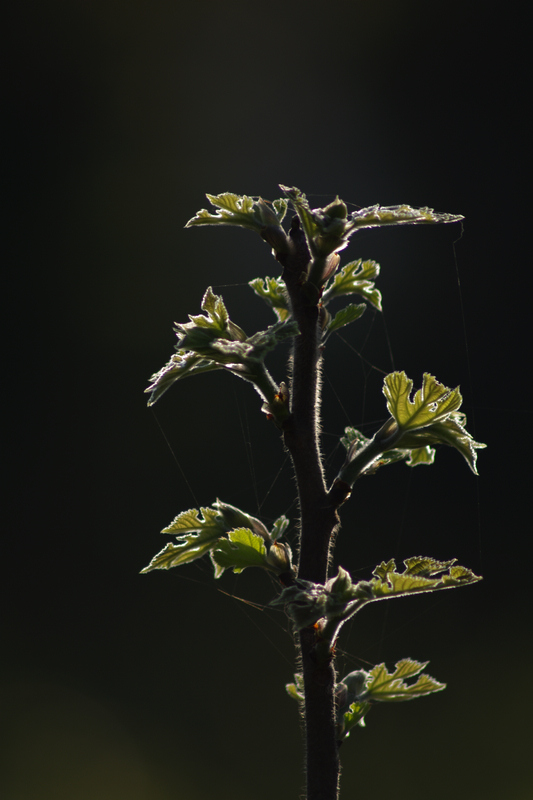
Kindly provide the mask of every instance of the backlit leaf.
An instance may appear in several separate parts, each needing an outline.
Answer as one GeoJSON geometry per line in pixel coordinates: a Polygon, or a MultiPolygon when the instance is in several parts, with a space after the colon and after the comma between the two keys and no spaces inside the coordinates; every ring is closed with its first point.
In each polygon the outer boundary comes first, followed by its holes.
{"type": "Polygon", "coordinates": [[[395,372],[385,376],[383,392],[387,399],[387,407],[402,431],[415,430],[445,420],[450,414],[458,409],[463,401],[458,387],[452,390],[439,383],[430,373],[424,373],[422,388],[416,392],[413,398],[410,397],[413,386],[413,381],[407,378],[405,372],[395,372]]]}
{"type": "Polygon", "coordinates": [[[174,518],[170,525],[162,530],[162,534],[172,534],[181,536],[186,533],[193,532],[210,533],[221,536],[227,529],[224,525],[222,519],[217,510],[207,507],[203,507],[199,509],[192,509],[182,512],[174,518]]]}
{"type": "Polygon", "coordinates": [[[359,259],[344,266],[334,277],[330,284],[323,293],[322,302],[324,306],[335,297],[352,294],[357,294],[361,296],[377,309],[382,311],[381,294],[374,286],[374,279],[378,277],[380,270],[379,264],[371,260],[363,261],[359,259]]]}
{"type": "Polygon", "coordinates": [[[357,726],[362,727],[366,726],[365,718],[371,707],[371,702],[357,701],[350,705],[349,710],[344,713],[341,727],[337,729],[337,737],[339,741],[343,738],[348,738],[352,729],[357,726]]]}
{"type": "Polygon", "coordinates": [[[202,209],[187,223],[186,227],[206,225],[220,225],[244,227],[255,231],[260,234],[266,226],[278,225],[281,231],[281,223],[286,213],[287,199],[279,199],[270,203],[259,198],[253,198],[246,195],[242,196],[228,192],[217,195],[206,194],[206,197],[217,210],[215,213],[202,209]]]}
{"type": "Polygon", "coordinates": [[[255,206],[253,198],[246,196],[241,196],[227,192],[216,195],[206,195],[211,204],[218,209],[214,214],[204,209],[200,210],[192,219],[187,222],[186,227],[201,225],[231,225],[249,228],[259,232],[263,224],[255,206]]]}
{"type": "Polygon", "coordinates": [[[454,567],[455,559],[447,562],[441,562],[425,557],[408,558],[404,563],[406,568],[402,573],[397,573],[395,561],[384,562],[374,570],[374,577],[370,582],[372,589],[373,599],[378,599],[386,597],[400,596],[412,593],[432,591],[466,585],[479,581],[481,578],[465,567],[454,567]]]}
{"type": "Polygon", "coordinates": [[[148,406],[152,406],[177,380],[194,375],[220,369],[221,365],[209,360],[203,358],[192,351],[179,350],[170,359],[168,363],[158,372],[153,374],[150,379],[150,383],[145,392],[151,394],[148,404],[148,406]]]}
{"type": "Polygon", "coordinates": [[[362,303],[363,304],[349,304],[339,311],[327,326],[327,330],[328,334],[332,333],[344,326],[360,318],[366,309],[366,304],[362,303]]]}
{"type": "Polygon", "coordinates": [[[229,532],[227,539],[220,540],[211,555],[213,561],[215,565],[215,577],[219,578],[225,569],[232,568],[234,572],[239,573],[249,566],[268,568],[267,555],[264,539],[247,528],[239,528],[229,532]]]}
{"type": "Polygon", "coordinates": [[[376,205],[360,209],[350,214],[350,227],[357,229],[391,225],[419,224],[450,223],[462,220],[464,216],[438,212],[426,207],[417,209],[403,204],[388,207],[376,205]]]}
{"type": "Polygon", "coordinates": [[[281,278],[273,278],[267,277],[263,279],[259,278],[255,279],[249,282],[249,284],[257,295],[263,299],[275,313],[279,321],[283,321],[287,319],[290,313],[289,305],[284,282],[281,278]]]}
{"type": "Polygon", "coordinates": [[[394,673],[389,673],[384,663],[376,666],[368,673],[364,697],[371,701],[388,702],[400,702],[410,700],[445,689],[446,685],[437,681],[430,676],[425,674],[419,675],[429,662],[422,663],[409,659],[404,659],[396,663],[394,673]],[[415,676],[420,675],[415,683],[409,684],[404,681],[415,676]]]}
{"type": "Polygon", "coordinates": [[[154,557],[148,566],[142,570],[142,574],[157,569],[167,569],[189,563],[203,556],[215,547],[218,541],[224,536],[226,529],[217,511],[209,508],[191,509],[178,515],[169,526],[163,529],[162,533],[178,535],[177,544],[170,543],[154,557]]]}
{"type": "Polygon", "coordinates": [[[284,515],[283,515],[276,519],[270,532],[271,538],[274,542],[278,541],[283,536],[287,529],[290,523],[289,519],[284,515]]]}

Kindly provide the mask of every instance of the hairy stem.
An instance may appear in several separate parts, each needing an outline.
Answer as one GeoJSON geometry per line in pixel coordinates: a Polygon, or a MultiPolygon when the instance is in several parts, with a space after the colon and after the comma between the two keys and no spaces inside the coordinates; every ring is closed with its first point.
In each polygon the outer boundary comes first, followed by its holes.
{"type": "MultiPolygon", "coordinates": [[[[304,580],[320,583],[326,582],[332,539],[338,525],[336,509],[329,499],[325,483],[319,444],[319,419],[320,397],[319,365],[321,358],[318,295],[304,280],[309,260],[309,254],[304,236],[295,217],[290,233],[291,253],[278,257],[284,268],[283,276],[290,297],[293,315],[299,327],[300,334],[296,337],[293,354],[291,401],[291,415],[284,425],[284,441],[290,453],[296,477],[300,508],[300,532],[298,577],[304,580]]],[[[319,659],[316,650],[316,631],[312,626],[300,632],[299,643],[305,698],[306,767],[307,800],[337,800],[340,767],[335,730],[335,671],[332,653],[319,659]]]]}

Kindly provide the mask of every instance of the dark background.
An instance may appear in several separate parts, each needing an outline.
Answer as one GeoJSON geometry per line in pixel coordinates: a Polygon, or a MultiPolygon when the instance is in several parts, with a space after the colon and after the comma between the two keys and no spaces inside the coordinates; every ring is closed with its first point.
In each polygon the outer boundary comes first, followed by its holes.
{"type": "MultiPolygon", "coordinates": [[[[265,604],[273,589],[263,574],[226,575],[215,585],[208,563],[139,577],[139,571],[167,540],[157,534],[180,511],[221,498],[270,520],[285,512],[294,522],[293,483],[275,430],[267,424],[251,386],[218,372],[177,386],[150,411],[142,389],[173,351],[172,323],[198,312],[206,285],[223,294],[233,319],[251,333],[274,321],[245,283],[258,275],[276,274],[276,264],[259,238],[240,230],[183,230],[184,223],[207,202],[203,194],[230,191],[277,198],[279,182],[300,187],[320,207],[338,194],[353,207],[403,202],[466,215],[463,232],[459,225],[359,233],[343,256],[373,258],[382,264],[383,318],[370,312],[327,346],[324,385],[324,450],[334,469],[339,460],[338,437],[349,422],[371,432],[385,416],[380,370],[405,369],[418,385],[426,369],[447,385],[461,384],[470,430],[490,447],[479,456],[480,477],[476,479],[456,452],[440,451],[431,470],[393,466],[363,483],[344,510],[336,562],[365,579],[381,559],[421,554],[457,559],[485,577],[483,583],[462,590],[372,607],[350,626],[340,644],[351,656],[338,666],[347,670],[407,656],[430,661],[429,673],[449,683],[446,692],[411,704],[376,708],[342,748],[344,799],[383,790],[401,800],[530,797],[531,637],[527,560],[532,526],[522,497],[530,478],[523,453],[530,414],[528,269],[523,232],[528,225],[525,60],[519,34],[524,20],[462,2],[244,2],[181,4],[158,0],[149,3],[88,0],[83,2],[18,3],[6,20],[3,168],[6,205],[4,415],[7,504],[3,537],[1,698],[3,735],[1,785],[5,800],[260,800],[298,797],[303,784],[297,711],[282,687],[293,677],[292,646],[282,614],[245,605],[230,594],[265,604]]],[[[282,353],[270,361],[276,379],[285,377],[282,353]]]]}

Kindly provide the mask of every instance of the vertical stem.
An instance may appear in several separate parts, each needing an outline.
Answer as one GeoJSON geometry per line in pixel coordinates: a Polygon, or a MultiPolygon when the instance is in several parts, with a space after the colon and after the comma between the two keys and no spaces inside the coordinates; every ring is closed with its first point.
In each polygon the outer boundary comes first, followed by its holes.
{"type": "MultiPolygon", "coordinates": [[[[301,516],[298,578],[317,583],[325,583],[327,576],[331,541],[338,524],[338,515],[328,499],[319,444],[319,419],[320,397],[319,364],[321,360],[318,297],[304,280],[310,258],[304,236],[299,227],[299,219],[295,218],[290,232],[291,254],[278,257],[284,268],[283,276],[290,297],[293,315],[301,331],[294,343],[291,396],[291,414],[284,427],[284,440],[291,456],[297,482],[301,516]]],[[[335,670],[332,654],[326,660],[316,658],[316,630],[312,626],[301,631],[299,641],[305,698],[306,769],[307,800],[337,800],[340,768],[335,729],[335,670]]]]}

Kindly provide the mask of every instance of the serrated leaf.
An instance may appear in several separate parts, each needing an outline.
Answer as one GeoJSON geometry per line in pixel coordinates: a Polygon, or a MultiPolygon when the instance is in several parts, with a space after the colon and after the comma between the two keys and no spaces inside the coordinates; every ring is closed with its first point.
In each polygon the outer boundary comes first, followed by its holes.
{"type": "Polygon", "coordinates": [[[214,294],[209,286],[203,297],[201,308],[207,313],[203,315],[189,315],[190,323],[176,324],[176,331],[180,337],[179,347],[186,350],[193,350],[206,347],[214,339],[221,338],[233,341],[245,341],[247,337],[240,327],[232,323],[222,298],[214,294]]]}
{"type": "Polygon", "coordinates": [[[415,677],[426,667],[429,662],[422,663],[409,659],[404,659],[396,663],[394,672],[390,674],[384,664],[377,665],[369,672],[366,685],[365,697],[372,701],[387,702],[400,702],[409,700],[435,692],[443,690],[447,686],[422,673],[414,684],[405,684],[405,679],[415,677]]]}
{"type": "Polygon", "coordinates": [[[202,557],[212,550],[218,540],[203,537],[199,534],[191,534],[186,540],[177,544],[169,543],[154,557],[148,566],[141,570],[141,575],[156,569],[167,569],[178,566],[184,565],[202,557]]]}
{"type": "Polygon", "coordinates": [[[237,226],[253,230],[260,234],[269,225],[279,226],[280,233],[284,234],[281,224],[287,210],[287,200],[283,198],[276,200],[271,203],[260,198],[253,198],[246,195],[242,196],[228,192],[217,195],[206,194],[206,197],[217,210],[215,214],[203,208],[187,223],[186,227],[209,225],[237,226]]]}
{"type": "Polygon", "coordinates": [[[366,304],[350,304],[339,311],[327,326],[327,332],[330,334],[344,326],[360,318],[366,309],[366,304]]]}
{"type": "Polygon", "coordinates": [[[280,278],[271,278],[267,276],[263,279],[259,278],[250,281],[249,284],[256,294],[264,300],[275,313],[278,318],[278,320],[282,322],[288,318],[290,314],[289,303],[286,292],[284,281],[280,278]]]}
{"type": "Polygon", "coordinates": [[[192,219],[187,222],[186,227],[202,225],[230,225],[248,228],[259,232],[264,225],[253,198],[246,196],[241,196],[228,192],[217,195],[206,195],[211,204],[218,209],[214,214],[204,209],[200,210],[192,219]]]}
{"type": "MultiPolygon", "coordinates": [[[[405,573],[411,575],[416,575],[424,577],[431,577],[450,569],[455,563],[456,559],[441,561],[428,557],[412,557],[407,559],[403,562],[406,568],[405,573]]],[[[392,569],[395,569],[394,561],[392,569]]],[[[459,569],[464,570],[461,566],[459,569]]]]}
{"type": "Polygon", "coordinates": [[[323,293],[322,302],[324,306],[335,297],[352,294],[357,294],[363,297],[378,310],[382,311],[381,294],[374,286],[374,279],[378,277],[380,270],[379,264],[371,260],[364,261],[360,259],[345,265],[336,275],[328,287],[323,293]]]}
{"type": "Polygon", "coordinates": [[[204,359],[193,352],[189,351],[178,350],[178,352],[172,356],[167,364],[158,372],[153,374],[150,379],[150,384],[144,392],[152,394],[148,402],[148,406],[152,406],[177,380],[194,375],[220,369],[221,366],[210,360],[204,359]]]}
{"type": "Polygon", "coordinates": [[[350,214],[350,229],[370,228],[389,225],[452,223],[464,219],[463,215],[456,215],[438,212],[426,207],[420,208],[413,208],[408,205],[404,204],[386,207],[377,205],[363,208],[350,214]]]}
{"type": "Polygon", "coordinates": [[[482,579],[470,570],[463,567],[453,567],[455,560],[441,562],[425,557],[418,557],[403,561],[406,568],[404,572],[398,573],[393,559],[378,566],[373,573],[375,577],[370,582],[372,589],[373,599],[397,596],[420,592],[433,591],[474,583],[482,579]],[[448,574],[442,574],[446,569],[448,574]]]}
{"type": "Polygon", "coordinates": [[[153,375],[148,390],[151,394],[149,405],[153,404],[175,381],[191,375],[223,368],[254,384],[258,392],[268,405],[268,411],[279,426],[288,413],[288,409],[272,406],[280,391],[265,367],[263,362],[268,352],[287,339],[298,335],[299,330],[295,321],[289,318],[251,336],[247,337],[243,330],[230,320],[222,298],[214,295],[210,286],[204,296],[202,305],[205,315],[190,316],[190,323],[175,325],[178,336],[177,352],[161,370],[153,375]]]}
{"type": "Polygon", "coordinates": [[[142,574],[157,569],[167,569],[189,563],[203,556],[214,548],[219,540],[224,537],[225,529],[221,520],[215,510],[208,508],[191,509],[176,516],[170,525],[163,529],[162,533],[179,535],[177,544],[170,543],[154,557],[148,566],[142,570],[142,574]]]}
{"type": "Polygon", "coordinates": [[[413,399],[410,397],[414,382],[407,377],[404,371],[388,374],[384,380],[383,392],[387,400],[387,406],[402,432],[413,431],[443,421],[459,408],[462,402],[462,397],[458,387],[452,390],[444,386],[428,373],[424,373],[422,388],[415,393],[413,399]]]}
{"type": "Polygon", "coordinates": [[[227,539],[221,539],[211,554],[212,559],[215,565],[215,577],[219,578],[225,569],[232,568],[235,573],[239,573],[249,566],[262,567],[268,569],[267,554],[264,539],[247,528],[239,528],[229,532],[227,539]]]}
{"type": "MultiPolygon", "coordinates": [[[[324,259],[329,255],[337,252],[346,247],[351,236],[358,229],[389,225],[432,223],[446,223],[459,221],[463,216],[439,213],[427,208],[415,209],[407,205],[384,207],[376,205],[354,212],[348,216],[346,205],[338,198],[323,209],[310,209],[306,196],[297,188],[280,185],[281,189],[291,201],[297,213],[304,231],[311,259],[308,276],[311,284],[318,288],[323,285],[325,275],[324,270],[324,259]]],[[[379,303],[377,295],[373,295],[374,303],[379,303]]]]}
{"type": "Polygon", "coordinates": [[[172,534],[180,536],[190,532],[199,532],[204,533],[209,532],[219,536],[223,534],[226,530],[218,511],[208,507],[202,507],[199,509],[190,509],[177,515],[169,525],[161,531],[164,534],[172,534]]]}
{"type": "Polygon", "coordinates": [[[241,213],[245,214],[249,214],[254,205],[254,201],[252,197],[245,196],[241,196],[228,192],[215,195],[206,194],[207,197],[212,204],[220,208],[222,213],[233,214],[237,214],[241,213]]]}
{"type": "Polygon", "coordinates": [[[208,287],[204,295],[201,306],[203,310],[207,312],[207,317],[201,315],[197,316],[191,316],[190,319],[198,325],[202,325],[209,328],[214,327],[219,332],[225,332],[229,320],[229,316],[222,297],[214,294],[211,287],[208,287]]]}

